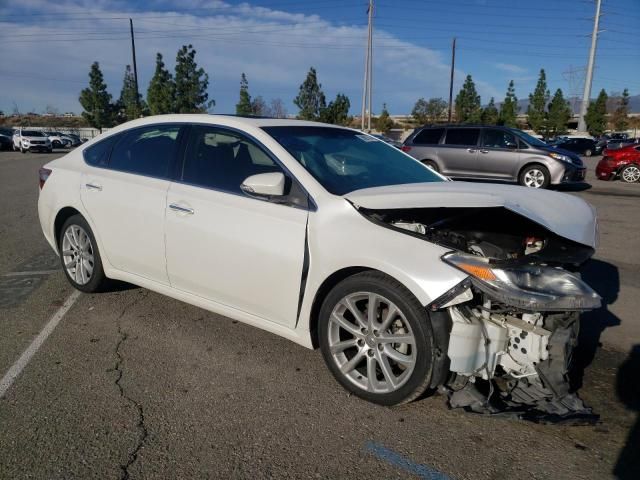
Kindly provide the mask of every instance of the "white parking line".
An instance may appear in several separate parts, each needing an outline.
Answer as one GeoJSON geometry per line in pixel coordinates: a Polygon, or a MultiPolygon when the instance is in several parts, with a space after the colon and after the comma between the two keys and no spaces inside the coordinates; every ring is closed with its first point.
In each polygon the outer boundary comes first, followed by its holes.
{"type": "Polygon", "coordinates": [[[34,355],[53,331],[64,316],[71,307],[77,300],[82,292],[75,290],[65,301],[63,305],[57,310],[42,330],[23,353],[17,361],[10,368],[0,381],[0,397],[1,399],[34,355]]]}

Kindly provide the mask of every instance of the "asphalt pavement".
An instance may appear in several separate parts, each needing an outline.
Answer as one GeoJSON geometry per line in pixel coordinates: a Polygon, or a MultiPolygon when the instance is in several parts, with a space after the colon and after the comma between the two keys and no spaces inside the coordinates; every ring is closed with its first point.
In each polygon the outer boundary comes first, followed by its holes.
{"type": "Polygon", "coordinates": [[[594,260],[586,267],[582,276],[600,292],[607,305],[583,318],[581,345],[574,382],[586,402],[602,417],[594,426],[543,425],[449,410],[443,397],[434,395],[402,407],[382,408],[349,395],[332,379],[318,351],[310,351],[271,334],[140,288],[124,286],[106,294],[80,295],[61,318],[55,317],[73,293],[40,231],[36,209],[38,167],[59,155],[0,152],[0,377],[5,376],[52,319],[59,321],[0,399],[0,478],[81,478],[428,478],[439,479],[544,478],[565,479],[640,478],[640,401],[637,396],[640,373],[640,322],[635,315],[640,306],[640,252],[637,248],[640,186],[597,181],[592,173],[596,159],[589,159],[589,184],[566,190],[595,204],[600,216],[601,245],[594,260]]]}

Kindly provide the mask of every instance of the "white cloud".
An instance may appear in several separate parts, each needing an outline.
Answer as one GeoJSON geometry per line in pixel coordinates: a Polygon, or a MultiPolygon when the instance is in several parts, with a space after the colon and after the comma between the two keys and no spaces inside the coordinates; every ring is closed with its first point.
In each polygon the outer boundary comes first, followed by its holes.
{"type": "MultiPolygon", "coordinates": [[[[238,94],[240,73],[247,73],[251,95],[261,95],[266,99],[280,96],[294,113],[292,101],[309,68],[314,65],[329,101],[340,91],[350,97],[353,113],[360,110],[366,38],[365,18],[361,25],[337,26],[315,15],[297,14],[244,4],[232,5],[222,2],[156,0],[148,3],[148,11],[126,12],[124,1],[106,0],[68,0],[55,4],[55,12],[73,14],[63,20],[54,16],[21,17],[33,21],[29,23],[0,22],[6,41],[3,57],[6,74],[0,94],[0,108],[10,111],[13,100],[25,111],[34,108],[41,110],[49,103],[63,110],[81,111],[77,96],[87,83],[89,67],[94,60],[100,62],[110,92],[115,98],[119,96],[125,65],[131,62],[128,17],[133,17],[135,28],[139,81],[143,95],[153,73],[156,52],[161,52],[168,67],[172,70],[176,53],[182,44],[192,43],[197,51],[196,60],[210,76],[210,97],[216,100],[216,112],[233,112],[238,94]],[[173,8],[182,13],[168,13],[173,8]]],[[[448,97],[449,62],[436,51],[404,41],[377,28],[374,45],[374,111],[380,111],[384,101],[392,113],[407,113],[418,97],[448,97]]],[[[30,12],[52,11],[50,2],[42,0],[26,0],[20,4],[30,12]]],[[[498,96],[498,92],[480,79],[474,79],[482,97],[498,96]]],[[[456,71],[457,80],[464,79],[464,72],[456,71]]]]}
{"type": "Polygon", "coordinates": [[[501,70],[509,73],[522,74],[527,72],[527,69],[523,67],[514,64],[502,63],[496,63],[493,65],[497,68],[501,70]]]}

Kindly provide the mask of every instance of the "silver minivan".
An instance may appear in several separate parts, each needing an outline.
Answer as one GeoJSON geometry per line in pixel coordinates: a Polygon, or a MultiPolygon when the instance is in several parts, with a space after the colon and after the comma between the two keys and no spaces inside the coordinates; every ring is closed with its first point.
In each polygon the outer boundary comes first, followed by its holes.
{"type": "Polygon", "coordinates": [[[551,185],[584,181],[586,168],[578,155],[572,152],[556,149],[520,130],[501,126],[463,126],[457,125],[417,128],[404,142],[402,150],[442,174],[454,178],[492,180],[515,182],[531,188],[545,188],[551,185]]]}

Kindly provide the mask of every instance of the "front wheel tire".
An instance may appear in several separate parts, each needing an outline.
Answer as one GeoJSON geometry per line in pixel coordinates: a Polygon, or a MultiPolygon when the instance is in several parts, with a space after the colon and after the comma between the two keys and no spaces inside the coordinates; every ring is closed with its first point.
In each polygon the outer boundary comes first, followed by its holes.
{"type": "Polygon", "coordinates": [[[548,187],[550,183],[550,174],[547,168],[542,165],[529,165],[521,173],[519,179],[520,185],[530,188],[534,188],[543,189],[548,187]]]}
{"type": "Polygon", "coordinates": [[[433,362],[433,337],[427,314],[423,306],[402,284],[379,272],[365,272],[345,279],[328,294],[321,307],[319,321],[319,342],[325,362],[336,379],[345,389],[362,398],[381,405],[391,406],[409,402],[419,397],[429,387],[433,362]]]}
{"type": "Polygon", "coordinates": [[[105,286],[107,281],[102,264],[96,241],[92,231],[85,219],[79,214],[68,218],[62,227],[59,242],[60,257],[65,275],[74,288],[86,293],[92,293],[102,290],[105,286]]]}

